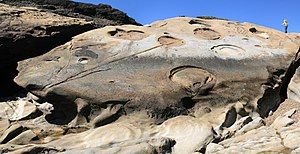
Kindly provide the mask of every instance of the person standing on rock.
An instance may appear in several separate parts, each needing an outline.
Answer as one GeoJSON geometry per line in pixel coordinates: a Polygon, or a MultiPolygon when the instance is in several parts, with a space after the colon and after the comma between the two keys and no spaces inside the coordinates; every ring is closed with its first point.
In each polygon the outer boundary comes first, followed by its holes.
{"type": "Polygon", "coordinates": [[[287,33],[288,25],[288,23],[286,19],[285,18],[282,25],[285,27],[285,33],[287,33]]]}

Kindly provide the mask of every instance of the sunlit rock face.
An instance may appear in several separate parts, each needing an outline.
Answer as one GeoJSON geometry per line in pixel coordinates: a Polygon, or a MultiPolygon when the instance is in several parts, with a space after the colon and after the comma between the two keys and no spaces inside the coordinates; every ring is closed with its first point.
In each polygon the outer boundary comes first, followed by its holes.
{"type": "Polygon", "coordinates": [[[250,103],[260,103],[260,107],[265,108],[263,95],[266,89],[271,89],[271,93],[277,96],[280,102],[281,96],[280,90],[282,82],[273,80],[273,76],[281,78],[296,54],[298,47],[294,40],[284,33],[249,23],[243,23],[221,20],[208,20],[192,18],[174,18],[162,21],[158,21],[148,26],[109,26],[104,28],[93,30],[77,36],[71,41],[54,49],[45,55],[24,61],[19,63],[19,74],[15,81],[20,85],[37,95],[45,98],[52,102],[57,99],[71,103],[80,98],[91,104],[123,104],[126,112],[147,109],[150,116],[166,118],[179,114],[183,114],[190,108],[207,104],[214,106],[223,105],[245,99],[250,103]]]}
{"type": "MultiPolygon", "coordinates": [[[[48,148],[53,146],[65,144],[67,151],[79,153],[82,148],[92,151],[103,150],[107,147],[118,151],[137,150],[147,146],[148,151],[143,153],[162,152],[188,153],[205,151],[206,145],[212,141],[216,143],[233,136],[235,132],[245,126],[241,136],[246,132],[264,125],[263,118],[274,112],[287,97],[287,87],[299,64],[297,55],[299,47],[298,34],[286,34],[276,30],[248,23],[242,23],[224,20],[181,17],[155,22],[146,26],[135,26],[131,25],[117,26],[109,26],[84,33],[76,36],[69,42],[56,48],[41,56],[19,62],[18,69],[19,73],[14,82],[25,88],[39,98],[52,104],[54,109],[45,119],[52,124],[73,126],[86,125],[90,128],[96,128],[79,134],[74,134],[49,141],[43,146],[48,148]],[[89,136],[85,134],[99,134],[89,136]],[[157,142],[153,143],[154,138],[157,142]],[[131,148],[135,146],[140,148],[131,148]]],[[[272,129],[271,136],[277,133],[272,129]]],[[[276,138],[276,145],[281,140],[276,138]]]]}

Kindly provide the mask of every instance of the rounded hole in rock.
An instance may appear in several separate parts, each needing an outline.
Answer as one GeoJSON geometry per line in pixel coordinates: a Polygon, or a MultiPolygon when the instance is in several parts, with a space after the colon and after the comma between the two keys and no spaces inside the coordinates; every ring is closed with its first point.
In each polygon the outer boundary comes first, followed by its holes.
{"type": "Polygon", "coordinates": [[[79,60],[78,58],[78,63],[84,64],[88,63],[89,59],[87,58],[80,58],[79,60]]]}
{"type": "Polygon", "coordinates": [[[117,29],[113,31],[109,31],[108,33],[110,36],[114,36],[119,32],[126,32],[126,31],[122,29],[118,29],[117,27],[117,29]]]}
{"type": "Polygon", "coordinates": [[[117,29],[114,31],[109,31],[108,34],[113,37],[124,39],[135,40],[140,40],[144,38],[145,36],[146,38],[146,36],[143,31],[137,30],[132,30],[126,31],[121,29],[117,29]]]}
{"type": "Polygon", "coordinates": [[[255,47],[261,47],[261,45],[255,45],[255,47]]]}
{"type": "Polygon", "coordinates": [[[221,34],[218,32],[212,29],[208,28],[197,28],[195,29],[194,30],[194,34],[204,39],[211,40],[216,40],[221,38],[221,34]]]}
{"type": "Polygon", "coordinates": [[[257,29],[253,27],[254,28],[250,28],[249,31],[253,33],[256,33],[257,31],[257,29]]]}
{"type": "Polygon", "coordinates": [[[190,22],[189,20],[189,24],[194,25],[202,25],[207,27],[211,27],[212,26],[206,23],[204,23],[206,22],[202,20],[192,19],[190,22]]]}
{"type": "Polygon", "coordinates": [[[195,105],[195,101],[190,97],[185,97],[181,99],[182,105],[184,108],[189,109],[194,107],[195,105]]]}
{"type": "Polygon", "coordinates": [[[50,62],[53,61],[59,62],[59,59],[62,57],[56,56],[50,56],[45,58],[42,60],[50,62]]]}
{"type": "Polygon", "coordinates": [[[184,41],[180,39],[172,37],[173,36],[162,36],[160,37],[159,37],[157,41],[162,45],[171,46],[180,46],[184,44],[184,41]]]}

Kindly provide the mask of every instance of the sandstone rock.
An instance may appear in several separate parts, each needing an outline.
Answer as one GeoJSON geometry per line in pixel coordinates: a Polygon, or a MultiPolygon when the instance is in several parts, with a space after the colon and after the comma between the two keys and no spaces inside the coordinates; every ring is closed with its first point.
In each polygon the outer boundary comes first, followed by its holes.
{"type": "Polygon", "coordinates": [[[82,153],[112,153],[129,154],[127,153],[133,154],[137,154],[141,153],[145,154],[162,153],[171,153],[171,149],[173,145],[174,144],[169,141],[171,141],[170,139],[160,138],[158,139],[152,139],[148,141],[130,141],[132,142],[131,145],[125,145],[125,146],[121,144],[117,146],[117,145],[111,148],[99,147],[84,149],[73,150],[69,150],[65,152],[62,152],[65,154],[82,153]]]}
{"type": "Polygon", "coordinates": [[[32,103],[28,101],[24,100],[20,100],[16,101],[4,102],[0,103],[0,108],[2,109],[0,112],[0,117],[4,118],[8,118],[10,120],[14,121],[19,120],[25,118],[29,116],[35,112],[36,112],[36,106],[32,103]]]}
{"type": "Polygon", "coordinates": [[[205,121],[203,120],[187,116],[178,116],[176,117],[168,120],[163,123],[159,128],[157,136],[160,136],[170,138],[175,140],[176,142],[173,153],[177,153],[186,154],[198,151],[202,150],[201,149],[206,147],[206,145],[212,141],[214,137],[214,133],[211,125],[205,121]]]}
{"type": "Polygon", "coordinates": [[[224,149],[220,148],[220,150],[215,150],[214,152],[215,154],[230,153],[244,153],[248,154],[255,153],[274,153],[278,152],[279,153],[286,150],[286,147],[280,143],[282,142],[280,136],[275,133],[277,132],[273,129],[268,127],[261,127],[261,128],[253,130],[250,131],[240,136],[239,136],[225,140],[219,143],[220,145],[224,147],[224,149]]]}
{"type": "Polygon", "coordinates": [[[225,148],[221,145],[215,143],[211,143],[207,145],[205,153],[208,154],[212,154],[218,152],[216,151],[220,151],[224,149],[225,148]]]}
{"type": "MultiPolygon", "coordinates": [[[[147,109],[149,116],[164,120],[182,114],[187,114],[188,110],[194,108],[224,106],[228,104],[237,102],[242,98],[247,98],[248,107],[251,111],[257,111],[262,117],[266,117],[271,110],[275,110],[286,97],[285,90],[291,76],[289,75],[299,66],[296,61],[292,62],[299,47],[295,39],[281,32],[248,23],[242,23],[220,20],[204,20],[183,17],[159,21],[147,26],[134,26],[130,25],[114,27],[110,26],[85,33],[77,36],[71,41],[42,56],[19,63],[19,75],[14,79],[18,84],[40,97],[44,98],[55,106],[62,103],[75,111],[77,108],[73,101],[78,98],[83,99],[92,106],[105,107],[105,104],[123,104],[126,114],[134,111],[147,109]],[[266,39],[257,35],[257,31],[268,34],[270,38],[266,39]]],[[[75,112],[68,116],[75,118],[77,114],[75,112]]],[[[87,118],[92,117],[88,112],[87,118]]]]}
{"type": "Polygon", "coordinates": [[[15,125],[11,125],[7,130],[6,129],[0,138],[0,143],[3,144],[4,144],[11,140],[17,136],[21,133],[22,133],[23,129],[23,127],[19,124],[13,124],[15,125]]]}
{"type": "Polygon", "coordinates": [[[213,153],[241,153],[282,152],[288,149],[297,150],[286,142],[281,141],[285,139],[279,132],[283,127],[276,129],[264,125],[263,118],[269,115],[270,111],[274,112],[287,97],[287,87],[300,62],[296,55],[299,48],[297,37],[253,24],[211,19],[210,20],[182,17],[158,21],[147,26],[135,26],[131,25],[117,26],[109,26],[84,33],[75,37],[69,42],[41,56],[20,62],[18,68],[19,74],[15,81],[42,100],[49,102],[54,108],[51,114],[45,116],[46,121],[39,121],[42,117],[35,119],[36,124],[41,123],[47,132],[52,128],[56,128],[51,134],[40,133],[36,127],[29,127],[38,137],[41,144],[10,150],[15,152],[54,148],[58,152],[72,153],[93,152],[100,151],[104,153],[152,153],[156,152],[189,153],[198,153],[206,151],[213,153]],[[93,128],[82,132],[69,132],[71,125],[76,131],[76,126],[84,126],[93,128]],[[226,135],[218,141],[217,134],[223,131],[226,135]],[[209,142],[220,141],[217,145],[209,142]],[[57,127],[63,125],[70,128],[57,127]]]}
{"type": "Polygon", "coordinates": [[[300,81],[299,76],[300,72],[298,68],[295,74],[291,80],[290,84],[288,86],[288,97],[293,100],[297,102],[300,102],[300,89],[299,91],[300,81]]]}
{"type": "Polygon", "coordinates": [[[10,126],[10,123],[8,119],[6,118],[1,118],[0,121],[0,135],[2,135],[5,130],[10,126]]]}
{"type": "Polygon", "coordinates": [[[32,139],[36,137],[36,133],[35,135],[31,130],[28,130],[21,133],[21,134],[17,136],[13,139],[8,142],[10,144],[24,145],[29,144],[32,139]]]}
{"type": "Polygon", "coordinates": [[[280,128],[288,126],[294,123],[294,121],[295,120],[291,119],[291,117],[296,111],[296,109],[293,109],[287,112],[283,115],[276,118],[274,122],[272,123],[271,127],[275,128],[276,129],[280,129],[280,128]]]}
{"type": "Polygon", "coordinates": [[[235,136],[238,136],[243,134],[251,130],[253,130],[265,125],[265,123],[263,119],[259,117],[254,119],[252,119],[254,120],[250,122],[244,126],[239,130],[237,130],[237,133],[236,131],[235,136]]]}
{"type": "Polygon", "coordinates": [[[296,149],[300,147],[300,140],[299,142],[300,134],[300,123],[298,123],[300,122],[296,123],[288,127],[284,127],[279,130],[278,131],[281,136],[283,139],[283,141],[284,145],[292,150],[299,151],[299,149],[296,149]]]}
{"type": "MultiPolygon", "coordinates": [[[[56,140],[50,141],[46,143],[36,145],[32,144],[22,148],[10,149],[10,151],[18,152],[25,151],[32,151],[32,149],[50,149],[54,147],[57,151],[64,149],[68,153],[77,153],[85,151],[88,152],[99,151],[111,153],[119,152],[120,153],[161,153],[190,153],[198,151],[206,146],[213,138],[214,134],[211,125],[204,121],[203,120],[188,116],[178,116],[180,117],[173,118],[166,121],[162,124],[157,126],[149,123],[141,123],[141,121],[129,121],[123,118],[113,123],[83,132],[81,133],[69,134],[62,136],[58,136],[56,140]]],[[[40,138],[42,138],[37,131],[32,131],[40,138]]],[[[21,141],[18,139],[22,134],[17,137],[16,141],[21,141]]],[[[12,141],[8,146],[16,142],[12,141]]],[[[45,132],[49,132],[49,130],[45,130],[45,132]]]]}

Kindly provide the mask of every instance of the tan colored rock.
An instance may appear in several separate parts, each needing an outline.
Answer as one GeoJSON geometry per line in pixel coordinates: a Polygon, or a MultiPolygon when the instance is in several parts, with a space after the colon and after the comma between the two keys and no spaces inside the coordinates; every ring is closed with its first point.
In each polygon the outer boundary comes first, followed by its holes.
{"type": "Polygon", "coordinates": [[[260,127],[263,123],[261,118],[254,119],[259,115],[264,118],[283,101],[283,93],[293,72],[298,66],[299,57],[294,58],[299,47],[297,38],[272,29],[248,23],[242,23],[220,20],[209,20],[190,18],[172,18],[145,26],[109,26],[84,33],[75,37],[69,42],[52,50],[48,53],[32,59],[19,62],[19,75],[15,78],[16,82],[39,97],[47,99],[54,107],[53,114],[49,115],[59,122],[63,116],[70,117],[63,124],[71,124],[78,125],[90,121],[95,123],[100,122],[100,127],[79,133],[60,135],[55,138],[45,138],[47,143],[33,147],[44,146],[49,148],[54,146],[72,152],[81,152],[82,148],[92,152],[98,150],[109,150],[105,152],[134,152],[145,148],[145,154],[158,147],[149,142],[154,138],[168,138],[176,142],[172,152],[177,153],[194,153],[205,147],[214,139],[214,129],[232,128],[230,138],[236,131],[241,130],[235,137],[223,141],[219,143],[223,148],[215,149],[217,153],[242,153],[281,152],[286,150],[279,135],[273,127],[260,127]],[[124,109],[126,115],[118,115],[120,119],[102,123],[117,113],[120,109],[124,109]],[[245,125],[244,120],[238,121],[241,117],[251,116],[255,121],[249,125],[245,125]],[[128,120],[139,113],[147,113],[147,117],[137,116],[135,121],[128,120]],[[190,114],[196,116],[178,116],[183,114],[190,114]],[[81,104],[75,100],[84,100],[81,104]],[[158,126],[154,123],[164,122],[158,126]]]}
{"type": "Polygon", "coordinates": [[[186,154],[198,151],[202,148],[205,148],[207,144],[211,142],[214,137],[214,134],[212,126],[208,123],[206,121],[188,116],[179,116],[174,118],[173,118],[166,121],[161,125],[158,127],[157,136],[160,136],[169,138],[173,139],[177,142],[176,143],[174,147],[174,153],[186,154]]]}
{"type": "Polygon", "coordinates": [[[11,125],[7,130],[6,129],[0,138],[0,143],[3,144],[7,143],[8,142],[17,136],[22,133],[23,129],[23,127],[19,124],[15,124],[11,125]]]}
{"type": "Polygon", "coordinates": [[[2,135],[2,134],[10,125],[10,123],[8,119],[6,118],[1,118],[0,121],[0,135],[2,135]]]}
{"type": "Polygon", "coordinates": [[[205,153],[208,154],[213,154],[217,152],[218,151],[220,151],[224,149],[225,148],[221,145],[215,143],[211,143],[207,145],[205,153]]]}
{"type": "Polygon", "coordinates": [[[291,120],[291,116],[296,112],[296,109],[292,109],[281,116],[277,117],[272,124],[271,127],[275,128],[277,130],[282,129],[280,128],[285,127],[291,125],[295,122],[292,118],[291,120]]]}
{"type": "Polygon", "coordinates": [[[17,136],[13,139],[8,142],[10,144],[25,145],[31,143],[29,142],[33,140],[32,139],[36,137],[36,133],[35,135],[31,130],[28,130],[21,133],[21,134],[17,136]]]}
{"type": "Polygon", "coordinates": [[[249,131],[256,129],[258,129],[260,127],[265,125],[265,123],[263,119],[259,117],[255,118],[254,117],[253,121],[250,122],[244,126],[239,130],[237,130],[237,133],[236,131],[235,136],[243,135],[244,134],[249,131]]]}
{"type": "Polygon", "coordinates": [[[300,139],[299,141],[300,135],[300,122],[299,122],[287,127],[283,127],[279,130],[278,131],[280,135],[283,140],[284,145],[292,150],[300,151],[298,150],[300,149],[296,149],[300,147],[300,139]]]}
{"type": "Polygon", "coordinates": [[[24,100],[20,100],[16,101],[6,102],[0,103],[0,108],[2,109],[0,112],[0,116],[3,118],[7,118],[12,121],[19,120],[28,116],[34,112],[36,111],[36,106],[32,103],[28,101],[24,100]]]}
{"type": "Polygon", "coordinates": [[[255,129],[248,132],[240,136],[239,136],[225,140],[219,143],[220,145],[224,147],[224,149],[221,149],[213,152],[216,154],[233,153],[243,153],[247,154],[258,153],[270,153],[274,152],[274,153],[278,152],[279,153],[286,150],[286,146],[285,148],[283,144],[282,146],[282,141],[279,135],[278,136],[275,130],[269,127],[265,127],[265,126],[258,129],[255,129]]]}
{"type": "MultiPolygon", "coordinates": [[[[221,20],[208,20],[183,17],[158,21],[147,26],[135,26],[131,25],[117,26],[109,26],[84,33],[75,37],[69,42],[54,49],[50,52],[39,57],[19,63],[19,75],[14,79],[18,84],[40,97],[49,99],[49,103],[63,104],[63,106],[73,107],[74,113],[68,117],[75,118],[79,111],[74,102],[77,99],[83,99],[90,105],[106,107],[106,103],[121,104],[127,114],[139,110],[147,110],[149,116],[164,120],[182,114],[186,114],[188,109],[193,107],[197,110],[198,106],[210,108],[224,107],[231,103],[231,107],[242,98],[247,98],[249,111],[258,111],[261,116],[265,117],[282,101],[279,93],[285,73],[299,48],[296,38],[276,30],[252,24],[221,20]],[[265,88],[270,89],[274,97],[270,101],[263,98],[264,97],[265,88]],[[56,97],[60,98],[62,102],[53,102],[56,97]]],[[[112,112],[105,117],[113,116],[112,112]]],[[[66,123],[74,120],[69,118],[66,123]]],[[[95,117],[93,114],[86,117],[95,117]]]]}

